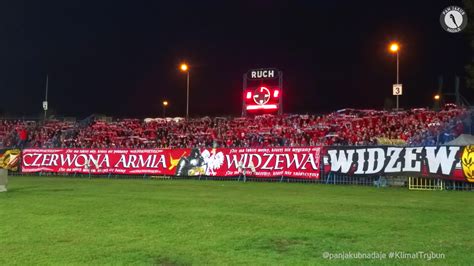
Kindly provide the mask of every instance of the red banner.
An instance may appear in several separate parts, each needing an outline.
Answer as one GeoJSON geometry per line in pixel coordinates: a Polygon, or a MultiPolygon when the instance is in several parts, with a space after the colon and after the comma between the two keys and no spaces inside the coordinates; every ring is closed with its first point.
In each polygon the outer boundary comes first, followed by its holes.
{"type": "Polygon", "coordinates": [[[296,178],[315,179],[320,178],[320,147],[282,147],[280,148],[259,148],[211,149],[89,149],[24,149],[22,155],[22,172],[28,172],[90,173],[95,174],[134,174],[188,176],[238,176],[244,172],[248,176],[266,178],[283,176],[296,178]]]}

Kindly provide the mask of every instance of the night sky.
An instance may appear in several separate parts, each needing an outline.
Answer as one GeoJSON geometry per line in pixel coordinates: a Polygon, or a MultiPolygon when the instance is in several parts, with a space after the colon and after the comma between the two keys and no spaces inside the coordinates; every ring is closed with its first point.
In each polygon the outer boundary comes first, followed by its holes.
{"type": "MultiPolygon", "coordinates": [[[[240,115],[241,109],[242,74],[251,68],[274,67],[284,71],[284,110],[291,113],[305,113],[328,112],[345,107],[368,108],[382,108],[386,97],[391,95],[391,86],[395,81],[396,57],[388,52],[388,43],[393,40],[401,42],[400,63],[400,78],[406,94],[400,98],[400,107],[424,107],[432,105],[432,98],[437,89],[438,75],[444,75],[445,90],[453,90],[454,74],[464,76],[464,66],[470,57],[469,43],[464,33],[454,34],[445,32],[440,26],[439,17],[442,9],[450,5],[463,5],[458,1],[316,1],[273,1],[267,0],[241,1],[74,1],[3,1],[0,5],[0,89],[1,93],[0,112],[6,115],[34,115],[42,113],[46,75],[49,74],[49,103],[51,111],[61,115],[83,117],[93,113],[124,117],[161,117],[161,101],[166,98],[170,103],[168,114],[181,117],[185,114],[186,76],[178,70],[179,63],[186,60],[191,66],[190,115],[240,115]]],[[[461,92],[472,101],[472,97],[462,81],[461,92]]]]}

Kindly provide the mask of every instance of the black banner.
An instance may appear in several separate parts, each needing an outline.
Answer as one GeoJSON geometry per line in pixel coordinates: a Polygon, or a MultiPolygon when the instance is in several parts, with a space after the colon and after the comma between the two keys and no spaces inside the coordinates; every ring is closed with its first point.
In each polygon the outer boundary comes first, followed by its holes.
{"type": "Polygon", "coordinates": [[[328,173],[333,172],[353,176],[360,176],[377,175],[398,176],[402,175],[409,176],[415,175],[429,177],[439,177],[456,180],[466,180],[470,182],[474,182],[474,146],[465,146],[412,147],[388,146],[375,147],[371,146],[363,147],[354,146],[350,147],[327,147],[323,154],[324,173],[328,173]]]}

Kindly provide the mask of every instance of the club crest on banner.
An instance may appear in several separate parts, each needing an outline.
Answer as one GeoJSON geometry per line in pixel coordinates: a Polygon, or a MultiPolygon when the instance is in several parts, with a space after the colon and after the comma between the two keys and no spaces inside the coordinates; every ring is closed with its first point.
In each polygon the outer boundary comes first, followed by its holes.
{"type": "Polygon", "coordinates": [[[467,181],[472,182],[474,182],[474,145],[469,145],[464,148],[462,155],[461,161],[463,172],[465,176],[467,181]]]}
{"type": "Polygon", "coordinates": [[[18,149],[14,149],[10,150],[6,150],[2,153],[0,150],[0,168],[1,168],[13,171],[17,171],[18,169],[20,159],[21,151],[18,149]]]}

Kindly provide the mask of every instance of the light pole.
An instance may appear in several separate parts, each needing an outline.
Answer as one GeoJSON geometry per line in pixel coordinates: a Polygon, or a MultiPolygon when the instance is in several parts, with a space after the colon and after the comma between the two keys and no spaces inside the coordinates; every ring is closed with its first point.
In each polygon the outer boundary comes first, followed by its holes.
{"type": "Polygon", "coordinates": [[[164,100],[162,103],[163,109],[163,116],[165,119],[166,115],[166,108],[168,105],[169,104],[168,101],[164,100]]]}
{"type": "Polygon", "coordinates": [[[187,87],[186,105],[186,120],[190,119],[189,118],[189,91],[190,73],[189,68],[187,64],[186,63],[182,63],[180,66],[180,70],[187,73],[187,84],[186,89],[187,87]]]}
{"type": "Polygon", "coordinates": [[[433,98],[434,98],[434,109],[435,111],[439,111],[440,109],[440,104],[441,96],[440,94],[436,94],[433,98]]]}
{"type": "MultiPolygon", "coordinates": [[[[397,63],[396,72],[396,84],[400,84],[399,81],[399,52],[400,48],[398,43],[394,42],[396,43],[391,43],[389,48],[391,53],[396,53],[397,58],[396,65],[397,63]]],[[[397,93],[396,98],[396,109],[398,112],[399,106],[399,96],[397,93]]]]}
{"type": "Polygon", "coordinates": [[[47,118],[48,102],[48,95],[49,79],[49,75],[47,75],[46,80],[45,96],[45,100],[43,102],[44,116],[44,120],[45,122],[47,118]]]}

